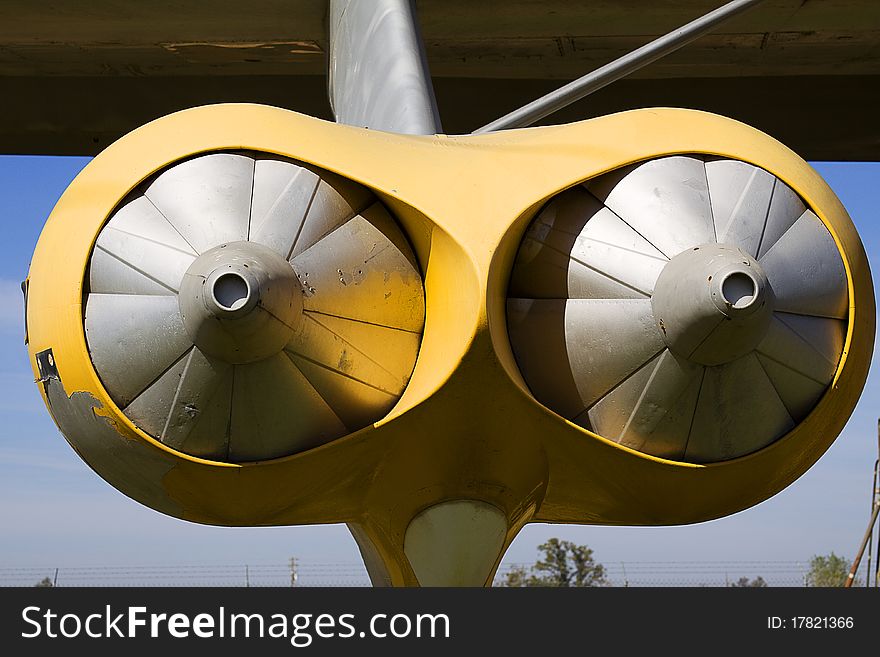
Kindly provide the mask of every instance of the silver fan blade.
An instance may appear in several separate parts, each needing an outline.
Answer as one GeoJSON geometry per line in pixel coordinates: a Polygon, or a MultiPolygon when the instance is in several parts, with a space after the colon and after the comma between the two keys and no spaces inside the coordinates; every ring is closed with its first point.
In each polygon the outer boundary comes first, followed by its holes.
{"type": "MultiPolygon", "coordinates": [[[[802,337],[783,321],[778,312],[774,317],[766,335],[757,348],[757,352],[794,370],[822,385],[830,383],[836,369],[840,354],[829,359],[806,339],[802,337]]],[[[840,320],[825,320],[829,322],[834,322],[840,320]]]]}
{"type": "Polygon", "coordinates": [[[624,284],[592,269],[573,259],[568,254],[526,237],[520,245],[509,284],[508,296],[518,298],[544,299],[589,298],[622,299],[644,299],[648,295],[637,289],[624,284]]]}
{"type": "Polygon", "coordinates": [[[229,450],[228,459],[233,462],[265,460],[280,457],[314,447],[347,434],[348,430],[286,354],[282,352],[266,359],[248,364],[235,366],[233,387],[229,450]]]}
{"type": "Polygon", "coordinates": [[[584,407],[590,406],[666,347],[656,326],[649,300],[568,300],[565,310],[565,329],[567,350],[569,351],[571,367],[584,407]]]}
{"type": "Polygon", "coordinates": [[[397,401],[399,395],[368,385],[362,381],[315,361],[308,360],[297,355],[287,352],[297,367],[306,377],[311,384],[350,431],[356,431],[376,422],[387,414],[397,401]]]}
{"type": "Polygon", "coordinates": [[[671,258],[686,249],[697,245],[716,241],[704,162],[698,158],[686,156],[671,156],[649,161],[608,173],[586,183],[587,187],[600,200],[667,257],[671,258]]]}
{"type": "Polygon", "coordinates": [[[776,317],[807,342],[827,360],[831,363],[837,364],[842,353],[846,334],[846,322],[842,320],[778,312],[776,317]]]}
{"type": "Polygon", "coordinates": [[[528,299],[508,298],[507,303],[507,325],[511,346],[520,371],[536,399],[565,418],[573,418],[583,411],[585,405],[580,396],[572,374],[566,347],[565,320],[566,299],[528,299]]]}
{"type": "Polygon", "coordinates": [[[306,217],[296,238],[288,259],[293,259],[314,245],[324,237],[351,219],[358,214],[363,214],[367,207],[377,202],[375,196],[366,188],[328,172],[322,172],[321,180],[316,190],[306,217]]]}
{"type": "Polygon", "coordinates": [[[776,178],[764,170],[744,162],[726,159],[710,159],[705,163],[711,206],[718,243],[726,243],[735,245],[753,257],[757,254],[768,213],[776,178]]]}
{"type": "MultiPolygon", "coordinates": [[[[148,198],[141,196],[137,196],[115,211],[103,229],[102,233],[108,229],[119,231],[129,237],[139,238],[185,254],[193,259],[198,255],[195,250],[148,198]]],[[[99,235],[98,241],[99,245],[103,235],[99,235]]]]}
{"type": "Polygon", "coordinates": [[[663,458],[680,459],[684,453],[705,368],[675,356],[667,349],[599,401],[588,412],[589,422],[596,432],[604,437],[634,449],[663,458]]]}
{"type": "Polygon", "coordinates": [[[89,291],[93,293],[108,294],[143,295],[176,295],[176,290],[148,276],[144,273],[104,251],[99,246],[93,250],[89,265],[89,291]]]}
{"type": "Polygon", "coordinates": [[[539,401],[547,400],[552,408],[571,419],[593,404],[635,372],[664,349],[665,345],[654,322],[650,300],[633,300],[575,299],[566,301],[509,299],[508,304],[508,327],[515,356],[525,378],[539,401]]]}
{"type": "Polygon", "coordinates": [[[804,213],[807,209],[800,197],[782,181],[777,179],[775,184],[767,217],[757,256],[755,257],[760,260],[804,213]]]}
{"type": "Polygon", "coordinates": [[[294,258],[292,264],[303,285],[306,294],[303,304],[304,310],[421,333],[424,322],[424,301],[420,273],[413,263],[411,254],[404,253],[389,239],[388,233],[398,230],[382,206],[373,205],[361,215],[355,217],[294,258]]]}
{"type": "Polygon", "coordinates": [[[824,224],[812,212],[806,211],[760,260],[776,297],[776,310],[799,314],[838,318],[846,318],[848,309],[848,296],[846,274],[837,246],[824,224]]]}
{"type": "Polygon", "coordinates": [[[757,356],[759,361],[789,413],[794,420],[799,422],[806,417],[827,389],[827,385],[820,383],[781,363],[766,357],[759,352],[757,356]]]}
{"type": "Polygon", "coordinates": [[[320,182],[319,176],[308,169],[289,162],[271,159],[258,159],[256,162],[249,239],[272,248],[286,258],[288,258],[308,212],[320,182]]]}
{"type": "MultiPolygon", "coordinates": [[[[99,234],[96,244],[96,253],[103,252],[130,268],[168,289],[176,292],[185,272],[195,259],[197,255],[183,238],[145,197],[141,195],[118,210],[99,234]]],[[[107,259],[99,256],[96,267],[93,262],[90,272],[90,284],[93,292],[119,292],[120,281],[114,278],[116,267],[107,267],[107,259]]]]}
{"type": "Polygon", "coordinates": [[[85,327],[88,346],[94,365],[113,400],[121,407],[126,406],[179,359],[193,345],[180,319],[177,296],[140,296],[91,293],[87,299],[85,313],[85,327]]]}
{"type": "Polygon", "coordinates": [[[201,253],[222,243],[247,240],[255,161],[250,157],[229,153],[216,153],[202,156],[176,164],[162,173],[149,185],[144,194],[180,233],[192,247],[201,253]]]}
{"type": "Polygon", "coordinates": [[[594,215],[581,232],[571,249],[572,258],[591,268],[644,293],[650,295],[662,268],[668,261],[665,256],[612,212],[605,207],[594,215]]]}
{"type": "Polygon", "coordinates": [[[222,460],[226,459],[228,446],[228,430],[231,407],[232,366],[207,357],[194,347],[170,369],[135,399],[124,411],[135,424],[167,445],[191,455],[203,458],[222,460]]]}
{"type": "Polygon", "coordinates": [[[510,295],[530,298],[634,298],[649,296],[667,258],[582,187],[578,186],[562,193],[543,210],[527,232],[519,252],[511,283],[510,295]],[[575,262],[565,263],[566,256],[575,262]]]}
{"type": "Polygon", "coordinates": [[[695,463],[708,463],[726,460],[749,454],[771,443],[794,427],[794,422],[754,353],[720,366],[706,368],[697,406],[685,453],[685,460],[695,463]]]}
{"type": "Polygon", "coordinates": [[[408,381],[417,355],[420,342],[420,334],[324,315],[313,314],[306,312],[300,329],[285,348],[290,353],[314,362],[394,396],[400,396],[408,381]]]}

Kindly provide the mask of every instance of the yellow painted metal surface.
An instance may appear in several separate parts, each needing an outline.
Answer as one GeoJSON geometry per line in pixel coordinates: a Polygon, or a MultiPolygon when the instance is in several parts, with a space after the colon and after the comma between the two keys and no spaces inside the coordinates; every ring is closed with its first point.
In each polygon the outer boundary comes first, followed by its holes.
{"type": "Polygon", "coordinates": [[[529,521],[642,525],[692,523],[731,514],[768,498],[802,475],[832,443],[854,407],[866,378],[873,343],[875,310],[870,274],[862,245],[841,203],[811,167],[794,153],[760,131],[716,115],[677,109],[639,110],[567,125],[465,137],[396,135],[338,125],[280,109],[254,105],[216,105],[187,110],[149,123],[110,146],[83,170],[58,202],[38,243],[30,271],[28,330],[31,356],[51,347],[65,395],[88,400],[101,431],[66,436],[76,451],[105,479],[142,503],[187,520],[219,525],[275,525],[346,522],[372,546],[364,558],[384,569],[388,584],[418,583],[402,551],[407,524],[423,509],[446,500],[481,499],[504,511],[509,527],[505,547],[529,521]],[[91,248],[106,218],[135,185],[176,160],[203,152],[241,148],[278,154],[334,171],[374,189],[398,218],[413,243],[425,276],[426,320],[422,347],[409,385],[396,407],[379,423],[319,448],[278,460],[237,465],[200,460],[172,450],[137,429],[113,403],[94,370],[87,351],[82,318],[83,281],[91,248]],[[838,245],[848,274],[850,308],[845,349],[832,385],[807,419],[779,441],[749,456],[705,466],[662,460],[616,445],[559,417],[534,400],[520,377],[507,337],[505,314],[506,283],[522,234],[542,202],[567,187],[632,162],[675,153],[705,153],[743,160],[767,169],[797,191],[827,226],[838,245]]]}

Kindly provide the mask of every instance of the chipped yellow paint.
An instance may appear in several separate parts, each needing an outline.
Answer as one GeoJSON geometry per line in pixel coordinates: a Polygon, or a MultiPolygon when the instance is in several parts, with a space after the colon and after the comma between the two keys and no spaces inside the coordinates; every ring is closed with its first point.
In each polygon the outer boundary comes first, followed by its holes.
{"type": "Polygon", "coordinates": [[[359,537],[369,564],[389,584],[410,585],[418,583],[402,551],[408,523],[422,510],[446,500],[480,499],[503,511],[509,526],[505,547],[528,521],[643,525],[692,523],[726,515],[759,503],[794,481],[822,455],[842,428],[861,393],[873,345],[875,311],[871,280],[863,247],[840,201],[807,163],[767,135],[729,119],[696,111],[669,109],[639,110],[567,125],[465,137],[396,135],[334,124],[284,110],[258,105],[215,105],[183,111],[152,122],[119,140],[94,159],[80,174],[58,202],[39,241],[29,274],[29,347],[31,355],[52,347],[65,393],[86,392],[99,404],[95,412],[113,424],[115,440],[90,440],[88,423],[67,430],[69,442],[94,469],[136,500],[191,521],[225,525],[276,525],[347,522],[359,537]],[[237,465],[201,460],[170,449],[136,428],[111,400],[88,358],[82,318],[83,283],[90,251],[106,218],[136,184],[175,161],[198,153],[230,149],[265,151],[310,163],[372,187],[394,212],[413,242],[425,276],[426,324],[420,354],[409,385],[396,407],[377,424],[315,449],[273,461],[237,465]],[[738,159],[763,167],[797,190],[831,231],[845,263],[850,294],[849,327],[845,349],[832,385],[811,414],[787,436],[750,456],[704,466],[663,460],[622,447],[566,421],[534,401],[519,374],[507,338],[505,308],[507,280],[519,242],[531,218],[548,198],[581,181],[634,162],[675,153],[706,153],[738,159]],[[155,480],[140,471],[140,463],[149,463],[155,480]]]}

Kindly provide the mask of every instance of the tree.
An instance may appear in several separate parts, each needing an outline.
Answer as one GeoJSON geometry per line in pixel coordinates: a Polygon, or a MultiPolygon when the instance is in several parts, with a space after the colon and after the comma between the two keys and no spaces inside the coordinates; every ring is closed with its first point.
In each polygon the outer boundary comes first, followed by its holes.
{"type": "Polygon", "coordinates": [[[45,577],[34,586],[40,588],[50,587],[54,586],[52,579],[48,577],[45,577]]]}
{"type": "MultiPolygon", "coordinates": [[[[851,565],[850,561],[831,552],[831,555],[815,555],[810,561],[810,569],[806,576],[806,585],[810,587],[842,587],[846,581],[851,565]]],[[[852,583],[856,586],[860,583],[858,579],[852,583]]]]}
{"type": "Polygon", "coordinates": [[[531,576],[528,569],[522,566],[517,565],[510,568],[507,572],[503,581],[502,585],[508,587],[524,587],[531,586],[530,581],[531,576]]]}
{"type": "Polygon", "coordinates": [[[531,568],[517,566],[509,569],[501,585],[509,587],[596,587],[609,585],[604,566],[595,562],[593,558],[593,551],[585,545],[578,545],[570,541],[558,539],[554,537],[537,547],[543,554],[543,559],[539,559],[531,568]]]}
{"type": "Polygon", "coordinates": [[[756,587],[760,588],[768,586],[765,580],[760,576],[750,580],[748,577],[740,577],[736,582],[729,584],[729,587],[736,587],[741,588],[752,587],[756,587]]]}

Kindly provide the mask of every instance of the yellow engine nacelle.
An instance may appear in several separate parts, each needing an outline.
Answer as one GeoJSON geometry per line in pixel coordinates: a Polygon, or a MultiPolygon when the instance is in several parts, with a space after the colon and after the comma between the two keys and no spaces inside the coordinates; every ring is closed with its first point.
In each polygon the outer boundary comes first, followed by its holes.
{"type": "Polygon", "coordinates": [[[463,582],[489,582],[504,550],[524,523],[679,524],[713,519],[747,508],[782,490],[810,467],[840,433],[864,386],[873,343],[875,310],[871,279],[862,245],[840,201],[806,162],[770,137],[730,119],[690,110],[644,109],[568,125],[465,137],[395,135],[333,124],[283,110],[255,105],[216,105],[171,114],[125,136],[94,159],[63,194],[40,237],[27,282],[28,341],[35,374],[54,420],[79,455],[108,482],[143,504],[178,518],[219,525],[280,525],[347,522],[357,538],[374,581],[401,585],[435,582],[427,552],[443,517],[489,529],[473,534],[493,546],[489,558],[473,561],[463,582]]]}

